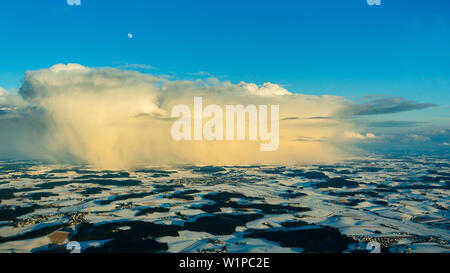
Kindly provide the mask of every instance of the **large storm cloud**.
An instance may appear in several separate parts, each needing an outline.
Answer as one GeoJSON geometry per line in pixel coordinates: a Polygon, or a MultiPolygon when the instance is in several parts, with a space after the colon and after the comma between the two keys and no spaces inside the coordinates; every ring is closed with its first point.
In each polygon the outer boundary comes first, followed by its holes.
{"type": "Polygon", "coordinates": [[[5,157],[22,157],[60,162],[82,162],[105,168],[131,168],[139,164],[279,164],[325,162],[333,161],[342,157],[336,144],[356,128],[345,119],[333,118],[350,107],[355,107],[353,102],[338,96],[293,94],[279,85],[269,83],[259,86],[255,84],[242,82],[238,84],[220,81],[216,79],[171,81],[164,78],[138,72],[107,68],[90,68],[77,64],[58,64],[46,69],[26,72],[23,82],[17,93],[1,90],[0,97],[0,154],[5,157]],[[231,105],[280,105],[280,148],[273,152],[260,152],[258,141],[174,141],[170,134],[174,120],[170,115],[172,107],[178,104],[193,105],[194,96],[203,97],[204,104],[231,105]]]}

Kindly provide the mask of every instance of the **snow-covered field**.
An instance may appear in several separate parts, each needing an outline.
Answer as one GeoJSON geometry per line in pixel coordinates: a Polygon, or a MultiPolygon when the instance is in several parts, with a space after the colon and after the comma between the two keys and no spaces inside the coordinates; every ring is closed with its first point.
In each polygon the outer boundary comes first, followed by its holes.
{"type": "Polygon", "coordinates": [[[367,242],[378,241],[383,252],[450,252],[450,223],[449,204],[450,164],[448,158],[435,156],[409,157],[390,157],[372,156],[328,166],[219,166],[143,167],[134,171],[98,170],[86,166],[52,165],[26,161],[0,161],[0,252],[66,252],[67,242],[79,242],[82,252],[367,252],[367,242]]]}

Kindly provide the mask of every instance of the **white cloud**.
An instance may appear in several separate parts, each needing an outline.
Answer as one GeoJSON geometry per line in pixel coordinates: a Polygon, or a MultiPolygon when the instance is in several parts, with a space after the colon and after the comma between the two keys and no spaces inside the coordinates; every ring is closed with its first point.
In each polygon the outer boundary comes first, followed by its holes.
{"type": "Polygon", "coordinates": [[[6,109],[10,110],[24,107],[24,103],[22,99],[16,92],[10,91],[7,90],[1,87],[0,88],[0,106],[3,111],[6,109]]]}
{"type": "Polygon", "coordinates": [[[378,137],[373,134],[374,133],[366,133],[365,135],[360,133],[358,133],[354,131],[345,131],[344,133],[344,137],[347,139],[365,140],[370,139],[374,139],[378,137]]]}
{"type": "MultiPolygon", "coordinates": [[[[398,141],[414,143],[435,140],[432,134],[403,134],[399,132],[389,136],[376,132],[359,132],[356,120],[339,119],[339,113],[352,103],[344,97],[323,95],[317,96],[292,93],[279,85],[272,83],[257,84],[242,82],[235,84],[212,77],[193,80],[172,80],[125,68],[151,69],[154,67],[139,64],[117,63],[117,67],[125,70],[110,68],[91,68],[76,64],[57,64],[49,68],[26,72],[19,94],[13,90],[0,89],[0,155],[10,154],[14,157],[19,152],[31,158],[53,160],[58,162],[75,160],[110,168],[127,168],[141,162],[154,163],[228,164],[288,164],[332,161],[340,157],[340,147],[356,142],[386,142],[382,145],[398,141]],[[222,143],[174,143],[170,136],[170,113],[173,106],[179,104],[192,105],[194,96],[203,96],[204,104],[233,105],[280,105],[280,147],[277,152],[266,154],[259,153],[259,143],[240,142],[222,143]]],[[[438,143],[447,147],[446,138],[440,135],[438,143]]]]}
{"type": "Polygon", "coordinates": [[[89,70],[90,69],[86,67],[79,64],[71,63],[67,64],[56,64],[49,68],[49,70],[53,72],[68,71],[75,71],[88,72],[89,70]]]}
{"type": "Polygon", "coordinates": [[[265,83],[261,86],[255,85],[257,84],[252,83],[240,82],[239,86],[247,90],[248,90],[249,93],[260,96],[264,96],[268,97],[275,96],[290,95],[291,93],[287,90],[280,86],[276,84],[273,84],[269,82],[265,83]]]}
{"type": "Polygon", "coordinates": [[[441,146],[450,146],[450,143],[446,142],[444,142],[439,145],[441,146]]]}
{"type": "MultiPolygon", "coordinates": [[[[74,161],[90,163],[100,167],[113,168],[128,168],[140,163],[240,164],[268,164],[329,162],[339,158],[339,150],[329,141],[303,142],[298,140],[299,135],[314,139],[323,139],[332,140],[341,128],[351,130],[351,125],[341,120],[336,120],[330,125],[325,120],[300,119],[285,123],[280,126],[280,145],[278,151],[271,153],[260,153],[259,148],[260,142],[237,141],[219,142],[174,142],[170,136],[170,128],[173,122],[170,118],[170,113],[173,106],[179,104],[193,105],[193,96],[202,96],[205,104],[234,105],[238,104],[247,105],[280,105],[280,118],[293,116],[304,117],[312,116],[329,117],[346,105],[347,99],[335,96],[317,96],[298,94],[293,94],[276,84],[268,83],[261,86],[251,83],[234,84],[213,79],[173,81],[134,71],[105,68],[90,68],[77,64],[58,64],[49,68],[27,72],[19,92],[29,107],[20,119],[12,121],[0,120],[0,131],[8,129],[8,134],[0,134],[0,153],[6,150],[10,152],[19,151],[29,157],[58,161],[74,161]]],[[[366,134],[365,138],[372,138],[372,134],[366,134]]]]}
{"type": "Polygon", "coordinates": [[[410,134],[403,137],[402,141],[405,142],[424,142],[431,141],[431,139],[430,137],[416,134],[410,134]]]}

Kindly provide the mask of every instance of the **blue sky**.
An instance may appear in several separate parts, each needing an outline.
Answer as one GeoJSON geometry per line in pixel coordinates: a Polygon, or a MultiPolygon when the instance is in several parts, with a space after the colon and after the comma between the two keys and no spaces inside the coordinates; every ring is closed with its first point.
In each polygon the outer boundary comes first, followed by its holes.
{"type": "Polygon", "coordinates": [[[450,98],[450,2],[445,0],[382,0],[381,6],[368,6],[365,0],[323,0],[271,1],[257,0],[197,1],[82,0],[80,6],[69,6],[65,0],[18,0],[2,2],[0,13],[0,86],[7,88],[18,87],[25,71],[48,67],[56,63],[74,62],[89,66],[118,66],[117,62],[150,65],[157,68],[150,73],[171,75],[177,78],[195,77],[191,73],[205,71],[223,80],[253,82],[257,83],[272,82],[282,85],[292,92],[311,94],[330,94],[351,97],[359,97],[369,94],[382,94],[438,104],[448,104],[450,98]],[[127,37],[128,32],[133,34],[132,40],[127,37]]]}

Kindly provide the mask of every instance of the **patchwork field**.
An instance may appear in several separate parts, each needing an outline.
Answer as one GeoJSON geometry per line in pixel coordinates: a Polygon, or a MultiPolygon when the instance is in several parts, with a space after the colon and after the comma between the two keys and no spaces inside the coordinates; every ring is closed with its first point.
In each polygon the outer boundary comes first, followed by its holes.
{"type": "Polygon", "coordinates": [[[84,165],[52,165],[26,161],[0,161],[0,252],[70,252],[66,248],[68,242],[78,242],[83,252],[368,252],[367,243],[373,241],[380,243],[382,252],[450,252],[450,216],[449,211],[450,164],[446,157],[380,157],[375,156],[328,166],[214,166],[144,167],[132,171],[100,170],[84,165]]]}

